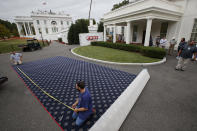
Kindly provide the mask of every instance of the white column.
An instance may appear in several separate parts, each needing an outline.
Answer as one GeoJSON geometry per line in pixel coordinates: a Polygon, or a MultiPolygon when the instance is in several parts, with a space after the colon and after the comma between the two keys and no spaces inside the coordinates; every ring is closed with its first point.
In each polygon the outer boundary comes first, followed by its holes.
{"type": "Polygon", "coordinates": [[[29,33],[32,35],[31,27],[30,26],[29,21],[28,24],[29,33]]]}
{"type": "Polygon", "coordinates": [[[152,22],[152,18],[148,18],[147,20],[146,33],[144,46],[149,46],[150,37],[151,33],[152,22]]]}
{"type": "Polygon", "coordinates": [[[116,25],[114,25],[113,38],[113,43],[116,43],[116,25]]]}
{"type": "Polygon", "coordinates": [[[18,31],[20,38],[21,36],[21,28],[20,28],[18,23],[16,23],[16,24],[18,31]]]}
{"type": "Polygon", "coordinates": [[[126,44],[130,44],[131,40],[131,22],[127,22],[127,26],[126,30],[127,28],[126,39],[126,44]]]}
{"type": "Polygon", "coordinates": [[[107,26],[105,24],[104,26],[104,42],[106,42],[106,30],[107,26]]]}
{"type": "Polygon", "coordinates": [[[23,22],[25,31],[26,37],[28,35],[27,32],[25,22],[23,22]]]}

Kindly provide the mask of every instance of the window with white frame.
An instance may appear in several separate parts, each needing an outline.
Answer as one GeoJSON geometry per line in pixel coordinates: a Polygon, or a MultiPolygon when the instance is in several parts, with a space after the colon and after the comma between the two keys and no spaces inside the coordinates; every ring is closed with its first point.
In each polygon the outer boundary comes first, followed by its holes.
{"type": "Polygon", "coordinates": [[[44,22],[45,26],[47,23],[47,21],[45,19],[44,22]]]}
{"type": "Polygon", "coordinates": [[[47,35],[48,33],[48,28],[45,28],[46,32],[47,35]]]}
{"type": "Polygon", "coordinates": [[[69,25],[69,21],[67,21],[67,25],[69,25]]]}
{"type": "Polygon", "coordinates": [[[56,27],[52,27],[52,32],[56,33],[57,31],[58,33],[58,28],[56,27]]]}
{"type": "Polygon", "coordinates": [[[124,29],[125,29],[123,25],[121,28],[121,33],[124,37],[124,29]]]}
{"type": "Polygon", "coordinates": [[[63,21],[61,21],[61,25],[63,25],[63,21]]]}
{"type": "Polygon", "coordinates": [[[106,35],[109,35],[110,33],[110,28],[107,28],[106,31],[106,35]]]}
{"type": "Polygon", "coordinates": [[[38,28],[39,33],[41,34],[42,33],[41,28],[38,28]]]}
{"type": "Polygon", "coordinates": [[[168,28],[168,22],[164,22],[161,24],[160,37],[161,38],[166,37],[168,28]]]}
{"type": "Polygon", "coordinates": [[[37,22],[38,26],[40,23],[38,19],[37,22]]]}
{"type": "Polygon", "coordinates": [[[133,27],[133,35],[132,40],[133,42],[137,42],[137,35],[138,27],[139,26],[135,25],[133,27]]]}
{"type": "Polygon", "coordinates": [[[196,43],[197,41],[197,19],[195,19],[194,22],[193,31],[192,29],[191,38],[190,39],[195,41],[196,43]]]}

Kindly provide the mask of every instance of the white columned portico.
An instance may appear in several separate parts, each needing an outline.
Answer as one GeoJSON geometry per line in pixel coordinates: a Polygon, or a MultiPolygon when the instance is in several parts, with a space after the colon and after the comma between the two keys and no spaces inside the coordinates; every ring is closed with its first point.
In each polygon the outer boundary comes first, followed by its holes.
{"type": "Polygon", "coordinates": [[[107,26],[105,24],[104,26],[104,42],[106,42],[106,30],[107,26]]]}
{"type": "Polygon", "coordinates": [[[131,22],[127,22],[127,26],[126,30],[127,28],[126,39],[126,44],[130,44],[131,42],[131,22]]]}
{"type": "Polygon", "coordinates": [[[29,32],[32,36],[33,35],[31,29],[29,22],[28,21],[28,26],[29,32]]]}
{"type": "Polygon", "coordinates": [[[27,33],[27,31],[26,26],[24,21],[23,23],[25,31],[25,36],[29,35],[27,33]]]}
{"type": "Polygon", "coordinates": [[[114,25],[113,36],[113,43],[116,43],[116,25],[114,25]]]}
{"type": "Polygon", "coordinates": [[[151,33],[152,22],[153,18],[148,18],[147,21],[146,30],[145,41],[144,46],[149,46],[150,37],[151,33]]]}

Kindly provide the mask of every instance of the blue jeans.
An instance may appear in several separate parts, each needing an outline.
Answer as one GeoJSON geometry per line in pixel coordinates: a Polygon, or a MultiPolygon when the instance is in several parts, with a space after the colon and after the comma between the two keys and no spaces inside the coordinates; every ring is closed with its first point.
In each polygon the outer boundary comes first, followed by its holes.
{"type": "Polygon", "coordinates": [[[76,119],[76,124],[77,126],[81,126],[84,122],[85,120],[80,119],[77,113],[73,112],[72,118],[75,119],[76,119]]]}

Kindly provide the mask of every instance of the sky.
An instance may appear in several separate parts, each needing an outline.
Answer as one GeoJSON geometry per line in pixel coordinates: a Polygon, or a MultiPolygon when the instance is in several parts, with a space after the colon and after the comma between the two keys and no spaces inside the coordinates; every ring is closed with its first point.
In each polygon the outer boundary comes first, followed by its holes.
{"type": "MultiPolygon", "coordinates": [[[[8,20],[13,22],[14,16],[30,16],[31,11],[42,10],[48,10],[49,12],[50,8],[53,12],[63,11],[67,14],[70,14],[74,20],[81,18],[88,18],[89,12],[90,0],[44,0],[0,0],[0,19],[8,20]],[[42,3],[46,3],[45,5],[42,3]]],[[[91,17],[92,18],[96,19],[97,22],[99,22],[100,18],[102,18],[104,14],[110,11],[114,4],[121,2],[123,0],[93,0],[92,6],[91,17]]]]}

